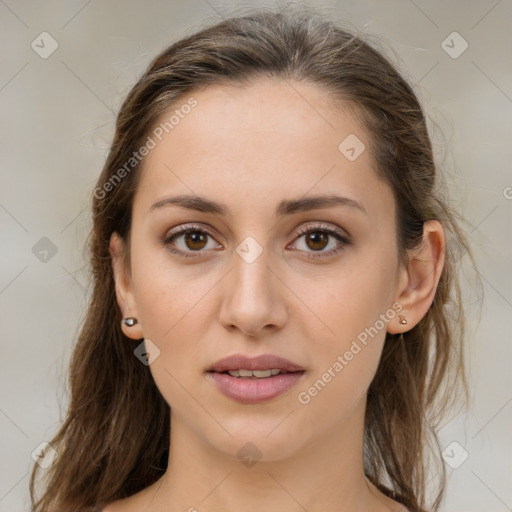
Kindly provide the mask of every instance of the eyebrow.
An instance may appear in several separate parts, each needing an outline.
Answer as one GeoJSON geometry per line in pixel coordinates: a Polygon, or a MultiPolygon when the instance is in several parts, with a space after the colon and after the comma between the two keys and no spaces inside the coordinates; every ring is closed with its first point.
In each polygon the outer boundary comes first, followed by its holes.
{"type": "MultiPolygon", "coordinates": [[[[337,206],[344,206],[349,207],[367,214],[365,207],[359,202],[350,198],[333,195],[321,195],[306,197],[295,200],[282,200],[275,209],[274,215],[278,217],[306,211],[337,206]]],[[[194,195],[179,195],[165,198],[157,202],[150,207],[150,212],[162,207],[170,205],[175,205],[185,209],[197,211],[205,213],[212,213],[220,215],[225,215],[229,212],[229,208],[225,204],[219,203],[194,195]]]]}

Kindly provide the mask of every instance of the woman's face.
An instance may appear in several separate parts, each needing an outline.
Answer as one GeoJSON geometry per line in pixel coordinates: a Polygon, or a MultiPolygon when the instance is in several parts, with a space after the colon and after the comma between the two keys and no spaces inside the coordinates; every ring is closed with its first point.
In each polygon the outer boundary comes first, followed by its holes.
{"type": "MultiPolygon", "coordinates": [[[[362,430],[366,393],[377,368],[387,328],[398,323],[398,290],[402,282],[396,243],[395,204],[391,188],[377,175],[369,152],[370,138],[351,112],[334,104],[327,93],[313,85],[266,80],[250,87],[212,86],[192,94],[198,104],[192,109],[184,109],[172,128],[144,158],[141,179],[134,199],[130,243],[131,267],[120,305],[126,316],[136,316],[152,359],[160,351],[149,367],[157,386],[172,410],[172,421],[207,445],[236,458],[251,442],[266,461],[283,458],[336,432],[354,439],[362,430]],[[264,354],[285,359],[304,371],[266,377],[268,372],[243,378],[209,371],[216,362],[234,354],[251,359],[264,354]],[[184,226],[190,233],[179,233],[184,226]]],[[[259,361],[232,361],[231,366],[278,369],[287,365],[265,358],[259,361]]],[[[182,103],[161,119],[167,120],[182,103]]]]}

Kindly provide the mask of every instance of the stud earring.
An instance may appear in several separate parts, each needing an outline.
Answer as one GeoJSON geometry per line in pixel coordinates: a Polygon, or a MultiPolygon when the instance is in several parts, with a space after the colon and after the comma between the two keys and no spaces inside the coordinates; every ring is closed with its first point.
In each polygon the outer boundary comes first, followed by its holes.
{"type": "Polygon", "coordinates": [[[132,317],[122,318],[121,324],[123,325],[123,324],[129,327],[131,327],[138,323],[138,321],[136,318],[132,317]]]}
{"type": "Polygon", "coordinates": [[[406,318],[405,316],[400,314],[399,317],[399,323],[403,325],[407,324],[408,323],[406,318]]]}

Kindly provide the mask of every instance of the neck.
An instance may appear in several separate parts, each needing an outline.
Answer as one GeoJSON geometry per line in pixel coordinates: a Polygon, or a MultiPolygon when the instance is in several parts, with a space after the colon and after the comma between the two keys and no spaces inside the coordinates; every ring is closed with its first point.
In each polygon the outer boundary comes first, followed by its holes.
{"type": "Polygon", "coordinates": [[[330,432],[324,432],[317,438],[286,457],[266,457],[252,445],[246,445],[247,440],[233,443],[240,447],[245,446],[242,452],[248,456],[245,460],[220,452],[171,414],[171,438],[168,468],[164,476],[152,486],[148,512],[175,510],[210,512],[221,510],[228,512],[240,511],[283,510],[290,512],[359,512],[401,510],[392,507],[391,500],[383,495],[365,478],[363,466],[363,440],[364,402],[359,409],[352,414],[345,424],[330,432]]]}

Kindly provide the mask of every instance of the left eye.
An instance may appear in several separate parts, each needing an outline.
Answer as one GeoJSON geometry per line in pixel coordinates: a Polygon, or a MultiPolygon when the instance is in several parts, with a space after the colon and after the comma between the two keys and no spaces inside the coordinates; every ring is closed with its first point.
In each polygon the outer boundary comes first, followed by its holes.
{"type": "Polygon", "coordinates": [[[307,258],[318,258],[331,256],[338,253],[351,243],[348,237],[334,229],[321,226],[302,228],[299,232],[298,241],[302,241],[299,245],[298,250],[304,251],[307,258]]]}
{"type": "Polygon", "coordinates": [[[336,247],[343,239],[339,234],[333,231],[324,229],[320,230],[315,228],[307,231],[299,236],[297,240],[302,240],[302,247],[297,247],[301,250],[318,252],[322,251],[327,252],[331,249],[336,247]],[[337,244],[333,239],[338,240],[337,244]]]}
{"type": "MultiPolygon", "coordinates": [[[[307,257],[314,258],[332,255],[337,253],[350,243],[348,237],[334,229],[318,226],[300,229],[295,243],[300,246],[294,248],[305,253],[307,257]]],[[[192,226],[179,226],[174,233],[169,234],[165,239],[164,243],[171,252],[186,257],[193,257],[200,256],[204,249],[214,250],[223,247],[216,243],[211,235],[206,231],[198,227],[192,226]]]]}

